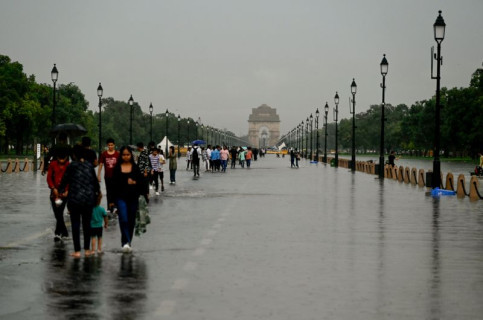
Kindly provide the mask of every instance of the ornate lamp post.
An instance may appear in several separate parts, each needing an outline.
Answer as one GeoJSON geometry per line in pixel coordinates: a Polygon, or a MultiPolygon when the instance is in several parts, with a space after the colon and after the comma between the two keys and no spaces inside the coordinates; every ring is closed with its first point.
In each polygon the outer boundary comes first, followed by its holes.
{"type": "Polygon", "coordinates": [[[302,157],[303,157],[304,141],[304,121],[302,121],[300,125],[301,127],[300,135],[301,141],[301,149],[298,151],[300,152],[302,157]]]}
{"type": "Polygon", "coordinates": [[[308,157],[308,153],[309,137],[309,129],[308,131],[309,125],[309,119],[307,116],[306,121],[306,149],[305,156],[306,160],[308,157]]]}
{"type": "Polygon", "coordinates": [[[325,113],[324,117],[325,123],[325,131],[324,150],[324,163],[327,163],[327,147],[328,129],[328,123],[327,125],[328,117],[329,107],[327,101],[326,104],[324,108],[324,113],[325,113]]]}
{"type": "Polygon", "coordinates": [[[178,148],[177,146],[178,158],[181,157],[180,150],[180,121],[181,119],[179,113],[177,118],[178,122],[178,127],[177,142],[178,148]]]}
{"type": "MultiPolygon", "coordinates": [[[[437,56],[433,56],[437,62],[437,74],[434,78],[432,74],[432,79],[436,79],[436,100],[435,117],[434,154],[433,167],[432,184],[432,188],[439,188],[441,185],[441,179],[440,160],[439,156],[440,150],[440,107],[441,109],[440,100],[440,82],[441,78],[440,73],[440,68],[442,63],[441,50],[441,43],[444,39],[445,35],[445,29],[446,25],[442,16],[441,15],[442,11],[439,11],[439,15],[436,20],[433,26],[434,30],[434,37],[437,44],[437,56]]],[[[431,71],[433,74],[433,70],[431,67],[431,71]]],[[[434,49],[432,47],[432,52],[434,49]]]]}
{"type": "Polygon", "coordinates": [[[334,118],[335,122],[335,167],[338,167],[338,111],[339,97],[337,91],[336,94],[334,98],[335,106],[333,113],[334,118]]]}
{"type": "Polygon", "coordinates": [[[190,122],[188,117],[187,124],[187,134],[188,146],[190,143],[190,131],[189,133],[190,129],[190,122]]]}
{"type": "Polygon", "coordinates": [[[169,113],[168,109],[166,109],[165,116],[165,135],[166,139],[165,154],[166,156],[168,153],[168,146],[169,142],[168,135],[169,115],[169,113]]]}
{"type": "Polygon", "coordinates": [[[310,121],[310,161],[314,160],[313,159],[313,117],[312,112],[309,117],[310,121]]]}
{"type": "MultiPolygon", "coordinates": [[[[315,114],[316,114],[315,120],[316,126],[316,160],[318,163],[319,159],[319,148],[320,150],[319,141],[319,111],[317,107],[315,114]]],[[[325,163],[325,160],[324,161],[325,163]]]]}
{"type": "Polygon", "coordinates": [[[129,132],[130,136],[129,142],[131,146],[132,144],[132,131],[133,113],[133,107],[134,101],[132,95],[131,95],[128,101],[128,102],[130,106],[130,128],[129,132]]]}
{"type": "Polygon", "coordinates": [[[152,128],[153,122],[153,106],[151,102],[149,107],[150,115],[150,141],[153,141],[153,126],[152,128]]]}
{"type": "Polygon", "coordinates": [[[379,178],[384,180],[384,133],[385,111],[385,78],[388,72],[388,62],[384,54],[383,58],[380,64],[380,68],[383,81],[381,85],[382,90],[382,94],[381,117],[381,128],[380,147],[379,170],[379,178]]]}
{"type": "Polygon", "coordinates": [[[98,127],[99,131],[98,138],[98,155],[100,158],[101,153],[102,137],[102,129],[101,112],[102,104],[101,100],[103,93],[103,89],[101,85],[101,83],[99,83],[99,85],[97,89],[97,94],[99,98],[99,102],[98,106],[99,110],[99,122],[98,127]]]}
{"type": "Polygon", "coordinates": [[[356,159],[355,154],[355,95],[357,91],[357,86],[354,78],[351,85],[351,92],[353,97],[351,101],[352,103],[351,113],[353,117],[352,126],[352,144],[351,165],[351,171],[354,172],[356,167],[355,160],[356,159]]]}
{"type": "MultiPolygon", "coordinates": [[[[51,71],[51,78],[53,82],[53,103],[51,119],[52,124],[52,128],[54,128],[56,124],[56,83],[58,79],[58,71],[56,67],[56,65],[55,63],[51,71]]],[[[54,145],[55,141],[55,137],[53,137],[52,140],[52,146],[54,145]]]]}

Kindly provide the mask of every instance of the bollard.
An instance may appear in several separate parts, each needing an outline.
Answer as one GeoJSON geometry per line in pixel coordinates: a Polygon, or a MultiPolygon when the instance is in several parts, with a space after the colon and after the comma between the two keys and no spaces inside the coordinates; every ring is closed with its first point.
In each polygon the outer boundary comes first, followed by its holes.
{"type": "Polygon", "coordinates": [[[420,169],[419,172],[418,177],[419,175],[418,182],[419,187],[425,187],[425,174],[424,169],[420,169]]]}
{"type": "Polygon", "coordinates": [[[467,195],[468,195],[465,188],[465,178],[464,174],[460,174],[458,177],[458,182],[456,190],[457,197],[459,198],[463,198],[467,195]]]}
{"type": "Polygon", "coordinates": [[[417,170],[416,168],[412,168],[411,171],[411,176],[410,181],[412,185],[416,185],[417,183],[417,170]]]}
{"type": "Polygon", "coordinates": [[[25,158],[24,163],[24,167],[23,171],[25,172],[29,172],[30,166],[29,167],[29,162],[28,158],[25,158]]]}
{"type": "Polygon", "coordinates": [[[410,181],[410,171],[409,167],[405,167],[404,172],[404,181],[407,185],[410,181]]]}
{"type": "Polygon", "coordinates": [[[481,198],[481,196],[478,190],[479,186],[479,181],[477,177],[476,176],[472,176],[470,180],[470,191],[469,193],[470,201],[474,201],[482,199],[481,198]]]}
{"type": "Polygon", "coordinates": [[[12,173],[13,171],[13,164],[11,160],[12,159],[8,159],[6,172],[8,173],[12,173]]]}
{"type": "Polygon", "coordinates": [[[447,175],[446,179],[445,188],[446,190],[450,190],[455,191],[454,188],[454,178],[452,173],[450,171],[447,175]]]}
{"type": "Polygon", "coordinates": [[[20,171],[20,167],[19,160],[17,157],[15,160],[15,170],[14,168],[15,173],[19,173],[20,171]]]}
{"type": "Polygon", "coordinates": [[[428,172],[426,172],[426,181],[425,186],[431,188],[432,186],[432,176],[433,174],[431,170],[428,170],[428,172]]]}

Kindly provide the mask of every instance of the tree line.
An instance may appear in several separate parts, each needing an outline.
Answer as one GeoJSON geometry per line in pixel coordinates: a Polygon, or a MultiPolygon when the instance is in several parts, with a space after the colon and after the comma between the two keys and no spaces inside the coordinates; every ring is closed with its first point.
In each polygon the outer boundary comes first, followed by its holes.
{"type": "MultiPolygon", "coordinates": [[[[37,83],[33,74],[29,76],[25,74],[21,63],[12,61],[8,56],[0,55],[0,153],[8,154],[12,149],[16,155],[21,155],[32,149],[35,142],[47,145],[51,142],[53,91],[52,85],[37,83]]],[[[444,156],[474,156],[483,149],[483,69],[478,69],[472,74],[468,88],[441,89],[441,145],[444,156]]],[[[385,151],[410,152],[419,155],[428,155],[433,148],[435,97],[416,102],[409,107],[404,104],[385,106],[385,151]]],[[[56,123],[76,123],[85,127],[95,149],[97,148],[99,112],[89,110],[89,104],[79,87],[73,83],[59,85],[56,91],[56,123]]],[[[116,140],[117,145],[129,144],[130,108],[127,102],[108,97],[102,99],[102,136],[104,140],[110,137],[116,140]]],[[[167,120],[165,113],[152,115],[153,140],[158,142],[165,134],[168,123],[168,138],[176,144],[178,137],[178,124],[180,144],[185,144],[191,140],[207,137],[206,128],[201,138],[201,130],[192,118],[183,118],[178,122],[177,115],[170,113],[167,120]]],[[[381,104],[370,106],[368,110],[356,114],[356,149],[361,152],[379,151],[381,104]]],[[[150,141],[151,115],[142,111],[141,106],[134,102],[133,109],[133,143],[150,141]]],[[[352,141],[352,119],[342,119],[339,124],[339,150],[350,150],[352,141]]],[[[335,123],[329,123],[327,149],[335,149],[335,123]]],[[[323,150],[323,140],[324,129],[320,129],[319,144],[323,150]]]]}

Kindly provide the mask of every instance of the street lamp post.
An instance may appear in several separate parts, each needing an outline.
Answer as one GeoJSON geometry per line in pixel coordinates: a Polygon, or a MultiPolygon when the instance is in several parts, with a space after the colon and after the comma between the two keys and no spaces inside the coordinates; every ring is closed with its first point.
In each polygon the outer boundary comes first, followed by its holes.
{"type": "MultiPolygon", "coordinates": [[[[436,20],[433,26],[434,30],[434,37],[437,44],[437,56],[432,56],[432,63],[435,58],[437,62],[437,74],[434,78],[432,74],[432,79],[436,79],[436,101],[435,116],[434,155],[433,166],[432,185],[432,189],[441,187],[441,180],[440,159],[439,157],[440,149],[440,82],[441,78],[440,73],[440,68],[442,63],[441,50],[441,43],[444,39],[445,33],[445,29],[446,25],[442,16],[441,15],[442,11],[439,11],[439,15],[436,20]]],[[[432,67],[430,72],[433,73],[432,67]]],[[[433,65],[431,63],[431,68],[433,65]]]]}
{"type": "Polygon", "coordinates": [[[187,123],[187,134],[188,146],[190,143],[190,122],[188,118],[187,123]]]}
{"type": "Polygon", "coordinates": [[[132,95],[131,95],[128,101],[128,102],[130,106],[130,127],[129,131],[130,137],[129,142],[131,146],[132,144],[132,131],[133,113],[133,107],[134,101],[132,95]]]}
{"type": "Polygon", "coordinates": [[[149,107],[150,115],[150,141],[153,141],[153,106],[151,102],[149,107]]]}
{"type": "MultiPolygon", "coordinates": [[[[56,65],[55,63],[51,71],[51,78],[53,82],[53,103],[51,120],[52,124],[52,128],[54,128],[56,124],[56,83],[58,79],[58,71],[56,67],[56,65]]],[[[53,146],[55,142],[55,137],[53,137],[52,144],[53,146]]]]}
{"type": "Polygon", "coordinates": [[[310,161],[314,160],[313,159],[313,117],[312,112],[309,117],[310,119],[310,161]]]}
{"type": "Polygon", "coordinates": [[[302,158],[304,154],[304,152],[303,154],[304,146],[304,130],[305,126],[304,125],[304,121],[302,121],[300,125],[301,127],[300,135],[301,141],[301,149],[299,151],[301,155],[302,158]]]}
{"type": "Polygon", "coordinates": [[[99,98],[99,102],[98,106],[99,110],[99,122],[98,127],[99,131],[98,138],[98,155],[100,158],[101,153],[102,137],[102,129],[101,112],[102,104],[101,100],[103,93],[103,89],[101,85],[101,83],[99,83],[99,85],[97,89],[97,94],[99,98]]]}
{"type": "Polygon", "coordinates": [[[166,109],[165,116],[165,133],[166,143],[165,150],[165,154],[168,155],[168,141],[169,143],[168,134],[168,127],[169,117],[169,113],[168,109],[166,109]]]}
{"type": "Polygon", "coordinates": [[[180,150],[180,118],[181,120],[179,113],[177,118],[178,120],[178,127],[177,142],[178,148],[177,146],[178,158],[181,157],[180,150]]]}
{"type": "Polygon", "coordinates": [[[385,111],[385,78],[388,72],[388,62],[384,54],[383,58],[380,64],[380,68],[383,81],[381,85],[382,90],[382,94],[381,117],[381,128],[380,147],[379,170],[379,178],[384,179],[384,133],[385,111]]]}
{"type": "Polygon", "coordinates": [[[355,103],[355,95],[357,91],[357,86],[354,78],[351,85],[352,101],[351,99],[352,104],[351,113],[353,117],[352,122],[352,144],[351,165],[351,171],[354,172],[356,167],[355,160],[356,159],[355,154],[355,103]]]}
{"type": "MultiPolygon", "coordinates": [[[[316,126],[316,160],[318,163],[319,159],[319,147],[320,149],[319,142],[319,111],[317,107],[315,114],[316,114],[315,120],[316,126]]],[[[324,158],[324,163],[325,161],[325,156],[324,158]]]]}
{"type": "Polygon", "coordinates": [[[327,101],[326,104],[324,108],[324,113],[325,113],[324,117],[325,121],[325,131],[324,150],[324,163],[327,163],[327,147],[328,129],[328,123],[327,125],[328,117],[329,107],[327,101]]]}
{"type": "Polygon", "coordinates": [[[306,148],[305,157],[307,160],[308,156],[308,152],[309,138],[309,134],[308,136],[309,130],[308,131],[309,127],[309,119],[307,116],[306,121],[306,148]]]}
{"type": "Polygon", "coordinates": [[[335,167],[338,167],[338,111],[339,97],[337,91],[334,98],[335,106],[333,113],[334,111],[335,129],[335,167]]]}

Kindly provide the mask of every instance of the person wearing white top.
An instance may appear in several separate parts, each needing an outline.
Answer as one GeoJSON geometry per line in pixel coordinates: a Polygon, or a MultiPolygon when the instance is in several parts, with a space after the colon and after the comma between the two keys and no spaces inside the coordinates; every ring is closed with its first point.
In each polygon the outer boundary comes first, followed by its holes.
{"type": "Polygon", "coordinates": [[[163,164],[165,163],[165,159],[163,155],[161,150],[157,149],[153,149],[152,153],[149,156],[149,157],[151,164],[152,169],[151,173],[152,181],[150,182],[154,183],[154,184],[156,195],[159,195],[159,186],[158,177],[160,178],[161,182],[161,191],[164,191],[164,183],[163,164]]]}
{"type": "Polygon", "coordinates": [[[212,167],[211,158],[211,154],[212,150],[211,149],[211,145],[208,145],[206,151],[206,160],[205,165],[206,171],[209,171],[212,167]]]}

